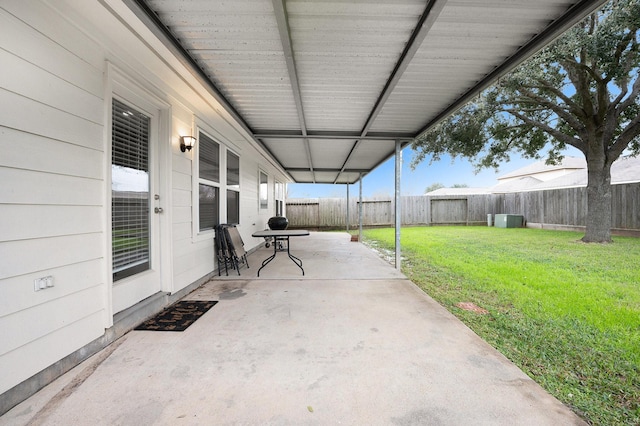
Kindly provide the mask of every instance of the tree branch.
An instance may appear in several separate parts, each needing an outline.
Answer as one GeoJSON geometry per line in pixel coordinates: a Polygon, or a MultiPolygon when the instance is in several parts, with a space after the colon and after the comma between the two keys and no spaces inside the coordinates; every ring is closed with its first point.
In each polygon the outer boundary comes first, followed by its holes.
{"type": "MultiPolygon", "coordinates": [[[[575,116],[565,110],[559,105],[548,100],[543,97],[536,94],[525,88],[521,89],[521,91],[525,96],[534,100],[536,104],[542,105],[546,107],[552,111],[556,114],[566,122],[579,134],[583,133],[585,130],[585,123],[577,120],[575,116]]],[[[587,117],[584,117],[586,122],[587,117]]]]}
{"type": "Polygon", "coordinates": [[[571,112],[576,115],[582,115],[583,113],[582,109],[566,95],[559,89],[555,87],[548,84],[545,80],[541,79],[535,79],[542,86],[528,86],[535,89],[541,89],[548,90],[563,101],[568,107],[571,112]]]}
{"type": "Polygon", "coordinates": [[[618,158],[627,147],[631,140],[640,135],[640,115],[634,118],[626,127],[624,130],[609,149],[608,151],[609,155],[616,159],[618,158]]]}
{"type": "Polygon", "coordinates": [[[512,110],[504,110],[526,123],[532,126],[537,127],[544,131],[559,141],[565,144],[570,145],[575,147],[585,153],[586,145],[581,139],[574,138],[560,131],[553,128],[545,123],[539,122],[519,113],[518,111],[512,110]]]}
{"type": "MultiPolygon", "coordinates": [[[[593,105],[591,101],[588,80],[585,74],[586,69],[584,67],[580,67],[581,64],[579,62],[560,59],[559,62],[567,71],[568,76],[575,88],[577,93],[582,99],[583,104],[581,108],[583,112],[581,115],[585,117],[589,117],[593,115],[593,105]]],[[[582,60],[584,60],[585,55],[583,47],[580,55],[582,60]]]]}
{"type": "Polygon", "coordinates": [[[630,106],[636,102],[636,98],[640,95],[640,76],[638,75],[633,85],[632,90],[627,99],[623,102],[618,105],[616,109],[619,111],[622,111],[630,106]]]}

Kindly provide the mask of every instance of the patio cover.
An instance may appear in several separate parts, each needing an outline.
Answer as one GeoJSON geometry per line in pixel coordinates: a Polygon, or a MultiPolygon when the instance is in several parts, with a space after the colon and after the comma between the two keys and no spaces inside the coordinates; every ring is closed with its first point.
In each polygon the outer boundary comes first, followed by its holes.
{"type": "Polygon", "coordinates": [[[342,0],[324,1],[302,0],[124,0],[125,4],[206,84],[210,91],[255,143],[267,152],[289,175],[295,183],[354,183],[395,153],[397,140],[404,146],[461,106],[505,73],[601,5],[604,0],[342,0]]]}

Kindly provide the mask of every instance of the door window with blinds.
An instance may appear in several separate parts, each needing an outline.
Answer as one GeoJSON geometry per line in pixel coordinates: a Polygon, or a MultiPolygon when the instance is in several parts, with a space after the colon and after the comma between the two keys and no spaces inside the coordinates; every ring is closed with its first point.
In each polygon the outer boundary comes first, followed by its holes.
{"type": "Polygon", "coordinates": [[[113,281],[118,280],[146,270],[150,268],[150,174],[149,162],[150,118],[144,114],[120,101],[113,99],[112,106],[112,260],[113,281]]]}
{"type": "Polygon", "coordinates": [[[219,224],[219,203],[220,165],[220,146],[211,138],[202,132],[199,132],[198,145],[199,185],[199,202],[198,206],[199,220],[199,230],[202,231],[212,230],[215,225],[219,224]]]}

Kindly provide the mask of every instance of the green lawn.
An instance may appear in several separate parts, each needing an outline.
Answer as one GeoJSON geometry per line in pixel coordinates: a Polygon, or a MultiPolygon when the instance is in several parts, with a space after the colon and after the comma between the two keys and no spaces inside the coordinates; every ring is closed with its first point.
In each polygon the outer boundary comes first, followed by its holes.
{"type": "MultiPolygon", "coordinates": [[[[588,421],[600,425],[627,424],[640,425],[640,239],[617,237],[610,245],[595,245],[578,242],[583,234],[530,229],[505,229],[482,227],[422,227],[402,228],[403,272],[426,292],[458,317],[489,343],[495,347],[555,396],[588,421]],[[484,315],[464,310],[454,306],[460,302],[472,302],[490,312],[484,315]]],[[[365,241],[389,249],[393,247],[394,229],[365,230],[365,241]]]]}

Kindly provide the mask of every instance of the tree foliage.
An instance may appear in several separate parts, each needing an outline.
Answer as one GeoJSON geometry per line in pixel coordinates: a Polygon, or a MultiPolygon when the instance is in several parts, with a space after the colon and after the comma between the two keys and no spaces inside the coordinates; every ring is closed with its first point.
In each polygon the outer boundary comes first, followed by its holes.
{"type": "Polygon", "coordinates": [[[603,234],[610,224],[610,212],[597,212],[594,203],[606,202],[607,190],[610,198],[610,166],[625,150],[632,155],[640,154],[640,52],[640,0],[612,0],[599,11],[590,15],[547,47],[505,76],[471,102],[415,140],[413,146],[416,154],[412,163],[413,168],[430,154],[432,163],[445,154],[470,158],[478,170],[487,167],[497,168],[500,164],[509,161],[511,154],[515,152],[526,158],[538,159],[545,156],[549,164],[558,163],[562,158],[562,152],[569,146],[575,147],[585,155],[589,176],[589,214],[586,241],[608,241],[611,237],[603,234]],[[590,228],[600,235],[589,236],[590,228]]]}
{"type": "Polygon", "coordinates": [[[436,182],[432,184],[428,186],[427,186],[424,192],[427,193],[440,189],[445,187],[445,185],[440,182],[436,182]]]}

